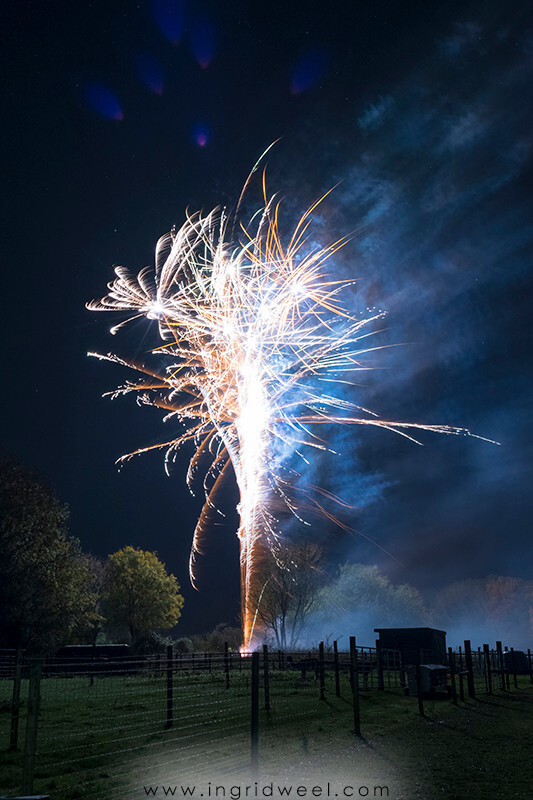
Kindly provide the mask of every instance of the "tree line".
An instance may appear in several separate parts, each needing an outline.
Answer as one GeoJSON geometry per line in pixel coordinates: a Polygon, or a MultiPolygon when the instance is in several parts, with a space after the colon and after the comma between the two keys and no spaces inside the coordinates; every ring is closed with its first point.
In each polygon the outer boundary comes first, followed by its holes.
{"type": "Polygon", "coordinates": [[[92,643],[104,635],[112,641],[126,641],[139,651],[147,643],[153,630],[172,628],[180,618],[183,601],[178,582],[154,553],[127,546],[112,554],[104,561],[83,553],[79,541],[70,535],[68,507],[59,501],[41,479],[12,460],[3,458],[0,466],[0,648],[23,648],[31,652],[50,653],[66,643],[92,643]]]}
{"type": "MultiPolygon", "coordinates": [[[[138,652],[154,650],[164,642],[158,631],[172,629],[180,619],[183,603],[178,582],[154,553],[127,545],[103,560],[83,553],[79,541],[69,534],[69,510],[40,479],[11,459],[0,460],[0,648],[24,648],[31,652],[51,653],[67,643],[127,642],[138,652]]],[[[278,541],[266,555],[255,588],[256,625],[262,639],[279,649],[290,650],[322,640],[339,639],[351,632],[370,645],[375,637],[374,627],[394,627],[429,626],[442,628],[458,641],[477,635],[485,640],[507,639],[522,647],[528,646],[533,630],[533,581],[515,577],[494,576],[456,581],[439,588],[430,604],[410,584],[395,584],[374,565],[349,563],[327,567],[321,547],[308,541],[278,541]]],[[[241,628],[220,624],[212,632],[175,639],[176,647],[183,652],[224,650],[226,643],[236,651],[241,643],[241,628]]]]}

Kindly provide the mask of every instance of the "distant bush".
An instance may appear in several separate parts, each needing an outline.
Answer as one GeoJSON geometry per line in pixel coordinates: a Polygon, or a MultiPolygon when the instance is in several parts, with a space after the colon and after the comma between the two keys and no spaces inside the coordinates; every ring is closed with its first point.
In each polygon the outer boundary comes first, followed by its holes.
{"type": "Polygon", "coordinates": [[[192,639],[187,637],[181,637],[175,641],[175,650],[179,653],[191,653],[194,651],[194,647],[192,639]]]}
{"type": "Polygon", "coordinates": [[[205,634],[198,634],[191,637],[194,651],[199,652],[223,652],[225,648],[225,642],[227,642],[230,650],[238,652],[242,642],[242,633],[241,628],[231,627],[223,623],[217,626],[213,631],[205,634]]]}
{"type": "Polygon", "coordinates": [[[169,644],[172,644],[172,640],[168,637],[156,632],[151,631],[138,638],[132,648],[133,652],[140,655],[144,655],[155,654],[164,652],[169,644]]]}

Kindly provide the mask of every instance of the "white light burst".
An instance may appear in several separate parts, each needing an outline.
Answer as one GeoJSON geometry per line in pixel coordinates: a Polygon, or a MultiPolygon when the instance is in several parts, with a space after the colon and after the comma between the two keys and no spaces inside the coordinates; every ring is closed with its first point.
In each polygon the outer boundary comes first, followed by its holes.
{"type": "MultiPolygon", "coordinates": [[[[111,329],[114,333],[130,320],[143,316],[158,322],[161,344],[154,352],[165,358],[163,367],[156,369],[111,355],[97,356],[136,369],[141,377],[118,388],[112,395],[135,393],[140,402],[161,407],[167,412],[165,419],[182,422],[182,433],[168,441],[124,455],[121,460],[157,447],[166,449],[168,458],[187,440],[197,445],[187,473],[189,483],[207,454],[212,462],[204,477],[205,503],[196,527],[191,551],[190,572],[194,584],[195,561],[216,509],[216,495],[231,462],[240,492],[238,537],[240,541],[243,647],[250,646],[256,609],[251,607],[261,556],[280,536],[276,502],[298,516],[302,490],[293,491],[298,476],[285,463],[287,454],[299,453],[305,462],[315,449],[329,449],[319,427],[341,424],[372,426],[393,430],[412,440],[415,430],[429,430],[447,434],[470,435],[466,428],[387,421],[345,398],[353,386],[349,375],[365,368],[362,358],[372,347],[368,345],[369,328],[383,313],[373,313],[365,319],[356,319],[342,307],[341,296],[348,282],[327,277],[326,262],[346,241],[341,240],[323,248],[311,248],[307,237],[312,215],[322,198],[305,212],[285,244],[279,230],[279,201],[267,198],[263,179],[264,204],[248,228],[241,226],[238,239],[224,211],[190,214],[181,228],[162,237],[156,246],[155,269],[145,268],[136,276],[120,266],[105,298],[87,305],[91,309],[128,313],[129,317],[111,329]]],[[[304,492],[305,500],[322,509],[310,492],[304,492]]]]}

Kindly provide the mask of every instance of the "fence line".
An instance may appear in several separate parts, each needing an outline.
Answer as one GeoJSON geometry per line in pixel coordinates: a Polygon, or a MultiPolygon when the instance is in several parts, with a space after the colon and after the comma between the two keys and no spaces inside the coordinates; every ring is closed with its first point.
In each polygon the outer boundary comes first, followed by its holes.
{"type": "Polygon", "coordinates": [[[0,700],[9,711],[7,728],[0,731],[6,746],[20,751],[21,731],[25,731],[24,753],[6,789],[32,794],[35,773],[43,790],[55,785],[54,800],[77,794],[86,799],[131,797],[132,759],[148,783],[173,770],[193,772],[196,781],[216,769],[221,772],[250,767],[256,774],[259,762],[284,727],[311,724],[327,715],[351,714],[345,729],[361,736],[361,692],[390,690],[417,695],[420,714],[424,714],[424,688],[431,690],[431,676],[444,670],[444,682],[454,703],[464,700],[464,679],[470,701],[480,692],[510,691],[510,676],[516,688],[520,669],[533,682],[531,651],[524,656],[501,646],[472,650],[468,639],[456,654],[449,647],[445,665],[427,665],[427,653],[421,652],[413,674],[402,661],[401,652],[380,647],[360,647],[351,636],[349,652],[341,652],[336,641],[331,649],[321,643],[317,651],[298,652],[270,651],[266,645],[257,653],[232,653],[227,646],[223,653],[181,654],[169,647],[161,656],[117,656],[107,660],[88,658],[35,660],[10,651],[0,651],[0,700]],[[211,750],[208,764],[205,757],[207,744],[211,750]]]}

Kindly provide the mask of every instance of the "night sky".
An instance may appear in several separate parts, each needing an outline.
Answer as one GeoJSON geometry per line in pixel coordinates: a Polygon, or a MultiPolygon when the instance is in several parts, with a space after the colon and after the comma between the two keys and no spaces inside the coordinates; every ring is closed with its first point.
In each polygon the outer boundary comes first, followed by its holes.
{"type": "MultiPolygon", "coordinates": [[[[500,443],[424,434],[422,448],[386,431],[346,430],[331,433],[331,446],[343,455],[316,462],[310,475],[356,507],[353,537],[331,533],[326,543],[330,568],[345,559],[377,565],[395,581],[412,583],[427,595],[453,580],[497,574],[531,578],[531,252],[533,221],[531,212],[533,27],[525,2],[270,2],[112,2],[20,2],[4,8],[3,199],[2,313],[4,357],[2,440],[4,449],[41,473],[71,510],[72,530],[86,551],[103,556],[127,544],[156,550],[181,582],[186,599],[182,631],[205,630],[219,622],[236,623],[239,592],[235,514],[212,534],[211,547],[202,562],[198,594],[188,585],[188,551],[201,499],[191,497],[184,481],[187,452],[166,478],[161,453],[136,458],[119,472],[114,463],[121,454],[166,438],[159,411],[137,407],[130,397],[111,402],[100,397],[130,375],[116,366],[86,358],[89,350],[142,356],[153,342],[154,330],[144,321],[117,338],[108,335],[113,316],[86,311],[85,302],[103,296],[115,263],[137,271],[152,261],[156,239],[184,219],[184,211],[234,205],[251,166],[270,143],[282,137],[267,157],[267,185],[282,196],[288,226],[321,194],[339,184],[317,212],[312,237],[324,244],[349,233],[353,237],[329,266],[337,276],[358,278],[353,312],[376,307],[388,313],[375,345],[396,345],[370,354],[354,401],[391,419],[460,425],[500,443]]],[[[260,205],[252,190],[249,208],[260,205]]]]}

